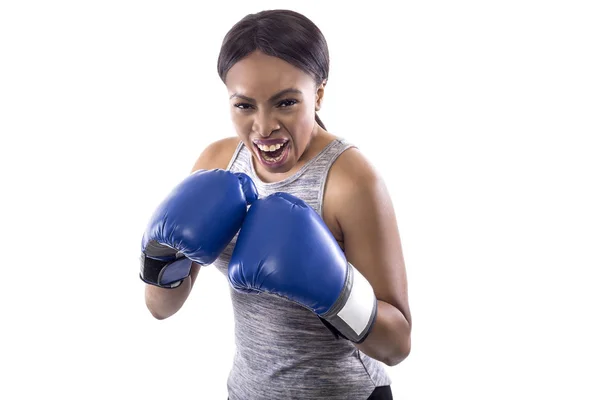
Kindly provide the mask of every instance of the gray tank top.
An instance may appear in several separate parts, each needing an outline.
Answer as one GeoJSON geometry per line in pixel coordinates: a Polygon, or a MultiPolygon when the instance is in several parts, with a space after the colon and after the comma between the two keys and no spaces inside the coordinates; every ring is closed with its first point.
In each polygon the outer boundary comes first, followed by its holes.
{"type": "MultiPolygon", "coordinates": [[[[234,315],[236,352],[227,385],[230,400],[280,400],[285,399],[322,400],[366,400],[377,386],[391,385],[391,381],[383,364],[361,352],[350,342],[344,339],[336,340],[331,333],[312,312],[290,301],[268,294],[251,294],[239,293],[230,288],[234,315]]],[[[325,181],[330,167],[340,154],[352,146],[342,139],[336,139],[328,144],[319,154],[305,164],[297,173],[279,182],[265,183],[257,177],[249,150],[240,142],[227,168],[234,172],[243,172],[252,178],[261,197],[280,191],[289,193],[302,199],[322,216],[322,204],[325,181]]],[[[237,237],[237,235],[213,264],[227,277],[227,269],[237,237]]]]}

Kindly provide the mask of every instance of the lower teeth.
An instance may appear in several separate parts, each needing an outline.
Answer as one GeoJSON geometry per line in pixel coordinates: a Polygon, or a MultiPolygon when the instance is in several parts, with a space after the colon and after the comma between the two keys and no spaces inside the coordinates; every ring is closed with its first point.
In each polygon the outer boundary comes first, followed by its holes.
{"type": "Polygon", "coordinates": [[[269,156],[267,152],[261,150],[261,154],[264,160],[271,163],[277,162],[281,161],[284,155],[285,151],[285,148],[278,157],[273,157],[269,156]]]}
{"type": "Polygon", "coordinates": [[[273,158],[269,156],[264,153],[263,152],[263,157],[266,161],[271,162],[276,162],[280,161],[283,157],[283,151],[282,154],[275,158],[273,158]]]}

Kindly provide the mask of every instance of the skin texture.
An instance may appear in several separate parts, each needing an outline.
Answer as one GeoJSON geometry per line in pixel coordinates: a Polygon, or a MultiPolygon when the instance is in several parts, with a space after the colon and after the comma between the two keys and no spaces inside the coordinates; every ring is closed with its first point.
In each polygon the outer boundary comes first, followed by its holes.
{"type": "MultiPolygon", "coordinates": [[[[404,360],[410,353],[412,323],[408,300],[406,269],[393,205],[385,184],[375,169],[356,148],[345,151],[333,164],[326,182],[323,207],[323,219],[344,251],[349,262],[357,268],[371,284],[378,300],[378,315],[372,331],[367,339],[356,347],[369,356],[392,366],[404,360]]],[[[229,71],[225,79],[232,121],[238,136],[213,143],[200,155],[193,169],[226,168],[240,139],[252,151],[254,166],[259,178],[265,182],[280,181],[292,175],[336,137],[319,126],[315,120],[315,112],[319,110],[323,102],[326,82],[315,82],[313,77],[281,59],[255,52],[235,64],[229,71]],[[270,168],[259,161],[258,152],[253,142],[257,140],[283,140],[288,140],[289,155],[285,163],[277,168],[270,168]]],[[[199,266],[194,265],[191,276],[176,291],[146,286],[146,301],[153,315],[158,318],[165,318],[177,312],[188,296],[198,273],[199,266]]]]}
{"type": "Polygon", "coordinates": [[[231,117],[237,134],[247,147],[252,150],[256,161],[258,161],[258,153],[252,141],[265,140],[288,139],[290,155],[284,165],[276,169],[267,168],[260,163],[255,161],[256,172],[263,181],[270,182],[284,179],[293,174],[318,153],[324,144],[331,140],[324,137],[325,131],[315,123],[315,110],[319,108],[322,101],[325,85],[324,81],[317,87],[313,78],[294,66],[280,59],[255,52],[235,64],[229,71],[226,78],[226,84],[229,97],[231,117]],[[285,92],[279,96],[275,96],[288,88],[296,92],[285,92]]]}

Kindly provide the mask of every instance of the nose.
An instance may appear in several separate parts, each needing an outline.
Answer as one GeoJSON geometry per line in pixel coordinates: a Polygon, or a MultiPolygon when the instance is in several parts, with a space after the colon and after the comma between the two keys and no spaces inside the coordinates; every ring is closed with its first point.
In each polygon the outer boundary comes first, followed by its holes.
{"type": "Polygon", "coordinates": [[[280,129],[280,125],[270,112],[266,111],[260,111],[255,114],[256,116],[254,120],[253,126],[253,130],[261,136],[264,137],[268,137],[274,132],[280,129]]]}

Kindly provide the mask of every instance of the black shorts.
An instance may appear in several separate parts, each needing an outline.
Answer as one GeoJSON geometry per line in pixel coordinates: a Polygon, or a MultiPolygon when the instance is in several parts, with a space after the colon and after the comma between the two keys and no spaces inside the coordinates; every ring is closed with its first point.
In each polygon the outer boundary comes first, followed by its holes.
{"type": "Polygon", "coordinates": [[[372,393],[368,398],[367,400],[393,400],[392,391],[391,393],[391,388],[388,384],[388,386],[384,386],[376,387],[375,389],[372,393]]]}

